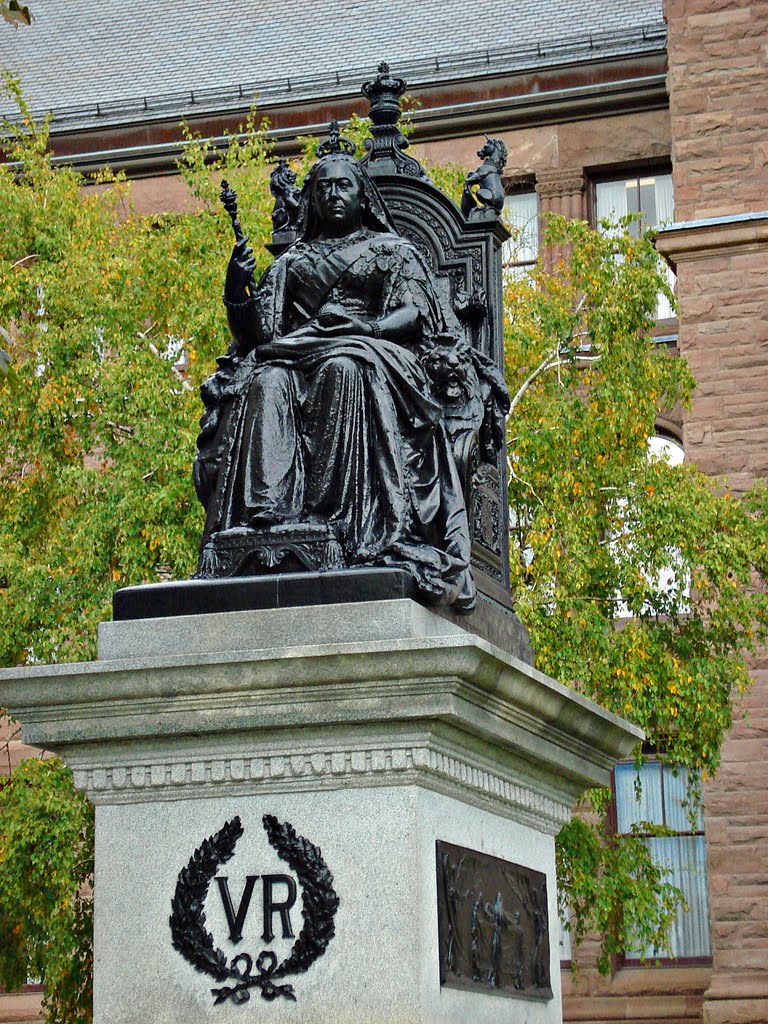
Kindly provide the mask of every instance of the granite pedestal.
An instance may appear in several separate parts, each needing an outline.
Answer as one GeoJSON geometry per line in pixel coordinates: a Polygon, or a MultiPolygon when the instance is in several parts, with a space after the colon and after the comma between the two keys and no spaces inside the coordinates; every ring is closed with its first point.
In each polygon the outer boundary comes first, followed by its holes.
{"type": "MultiPolygon", "coordinates": [[[[98,662],[11,670],[0,673],[0,701],[23,723],[25,741],[61,754],[96,807],[95,958],[95,1024],[227,1024],[254,1019],[301,1024],[492,1024],[555,1024],[561,1020],[553,840],[585,788],[608,783],[611,767],[639,741],[639,731],[564,688],[518,659],[407,598],[391,600],[122,621],[101,625],[98,662]],[[515,977],[490,979],[485,968],[462,986],[441,983],[436,858],[437,840],[491,856],[546,875],[551,996],[519,991],[515,977]],[[302,873],[268,839],[264,816],[291,826],[330,870],[338,909],[320,908],[325,948],[303,969],[287,971],[279,982],[292,985],[295,1002],[280,994],[269,1002],[252,986],[248,1002],[211,993],[235,984],[199,970],[175,945],[169,918],[174,897],[197,922],[203,909],[207,933],[229,962],[243,952],[261,970],[288,960],[314,911],[302,873]],[[228,826],[242,830],[227,859],[204,845],[228,826]],[[196,904],[182,880],[196,863],[210,883],[196,904]]],[[[494,893],[475,901],[487,925],[494,893]]]]}

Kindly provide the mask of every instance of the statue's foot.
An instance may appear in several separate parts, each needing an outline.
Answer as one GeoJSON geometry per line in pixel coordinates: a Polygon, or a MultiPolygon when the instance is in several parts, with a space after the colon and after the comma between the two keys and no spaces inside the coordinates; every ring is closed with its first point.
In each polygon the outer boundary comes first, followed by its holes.
{"type": "Polygon", "coordinates": [[[250,515],[248,519],[248,526],[253,529],[260,530],[286,522],[286,517],[276,512],[269,510],[263,510],[250,515]]]}

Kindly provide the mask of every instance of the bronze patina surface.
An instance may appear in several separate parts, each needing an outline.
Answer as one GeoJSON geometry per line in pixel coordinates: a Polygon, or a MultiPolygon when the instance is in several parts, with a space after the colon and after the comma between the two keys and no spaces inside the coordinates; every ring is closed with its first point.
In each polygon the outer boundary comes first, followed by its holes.
{"type": "Polygon", "coordinates": [[[475,568],[479,568],[502,597],[507,593],[506,523],[503,448],[509,397],[501,369],[499,338],[500,248],[504,235],[485,178],[474,177],[467,188],[477,188],[477,210],[470,219],[428,180],[419,163],[402,152],[407,144],[397,126],[404,83],[381,64],[377,78],[363,87],[371,103],[373,140],[361,161],[334,121],[300,192],[288,165],[277,165],[271,183],[275,202],[272,264],[257,283],[254,256],[238,219],[236,194],[223,182],[222,200],[232,219],[236,242],[226,275],[224,298],[233,343],[201,390],[204,406],[194,470],[196,490],[207,513],[197,574],[200,579],[309,571],[402,570],[413,580],[419,599],[467,613],[476,607],[475,568]]]}
{"type": "Polygon", "coordinates": [[[544,873],[439,840],[436,844],[440,973],[441,985],[473,990],[544,999],[552,998],[550,975],[550,943],[546,877],[544,873]]]}

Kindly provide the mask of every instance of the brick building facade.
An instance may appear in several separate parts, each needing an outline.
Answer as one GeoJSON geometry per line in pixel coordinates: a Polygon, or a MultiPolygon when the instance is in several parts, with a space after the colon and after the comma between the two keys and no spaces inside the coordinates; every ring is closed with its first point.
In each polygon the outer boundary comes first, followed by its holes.
{"type": "MultiPolygon", "coordinates": [[[[428,5],[417,15],[388,4],[356,4],[359,27],[336,25],[324,51],[316,57],[317,76],[289,81],[284,69],[311,65],[267,42],[259,104],[271,118],[278,148],[289,152],[296,132],[320,132],[330,118],[365,109],[355,90],[373,68],[351,69],[344,52],[382,56],[408,78],[420,105],[414,114],[416,155],[474,166],[483,130],[504,138],[510,154],[507,170],[510,193],[532,195],[539,209],[594,220],[602,184],[657,183],[672,172],[675,223],[660,234],[658,246],[676,269],[679,318],[660,321],[659,340],[685,355],[698,382],[692,411],[659,426],[681,440],[687,457],[709,473],[726,476],[735,493],[768,476],[768,92],[765,86],[768,45],[768,4],[763,0],[665,0],[606,0],[566,4],[557,0],[523,0],[510,24],[499,25],[498,9],[482,1],[472,15],[474,36],[463,35],[455,4],[453,26],[428,5]],[[373,35],[366,16],[383,25],[383,7],[394,17],[387,30],[373,35]]],[[[759,658],[752,665],[755,683],[724,747],[722,769],[705,789],[704,830],[707,845],[711,956],[652,967],[619,965],[607,980],[589,968],[589,948],[578,984],[564,971],[564,1015],[566,1021],[737,1024],[768,1022],[768,790],[761,769],[768,759],[768,661],[759,658]]],[[[0,39],[0,60],[30,70],[33,104],[61,110],[52,141],[56,154],[86,170],[108,161],[132,175],[137,208],[146,212],[179,208],[189,200],[172,164],[182,145],[178,122],[182,114],[201,134],[218,139],[241,120],[247,104],[234,85],[217,89],[211,76],[237,83],[239,69],[220,30],[209,25],[199,45],[218,52],[219,62],[183,63],[195,53],[192,39],[169,50],[169,91],[161,96],[148,64],[124,65],[127,84],[98,98],[88,92],[87,68],[65,72],[44,67],[46,46],[67,57],[66,39],[76,40],[79,26],[64,0],[55,0],[50,28],[41,9],[37,24],[12,36],[28,49],[8,61],[0,39]]],[[[0,1022],[29,1020],[28,997],[0,997],[0,1022]]],[[[130,32],[133,3],[114,3],[130,32]]],[[[172,23],[172,4],[161,6],[172,23]]],[[[24,753],[12,739],[12,756],[24,753]]]]}
{"type": "MultiPolygon", "coordinates": [[[[679,345],[698,382],[694,406],[683,425],[686,452],[705,472],[726,475],[736,493],[768,475],[768,134],[768,93],[765,86],[768,4],[743,1],[724,3],[713,0],[668,0],[666,14],[669,26],[669,91],[677,227],[662,234],[659,247],[677,266],[680,313],[679,345]]],[[[764,656],[753,663],[754,686],[745,701],[748,719],[738,719],[724,746],[722,768],[706,788],[705,805],[709,857],[713,963],[711,980],[702,1000],[705,1024],[768,1021],[768,798],[764,768],[768,754],[768,662],[764,656]]]]}

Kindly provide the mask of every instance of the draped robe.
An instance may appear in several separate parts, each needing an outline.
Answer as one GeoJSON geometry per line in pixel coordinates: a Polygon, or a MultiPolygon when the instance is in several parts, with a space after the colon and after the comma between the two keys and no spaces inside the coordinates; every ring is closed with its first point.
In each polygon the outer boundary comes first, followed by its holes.
{"type": "Polygon", "coordinates": [[[419,354],[429,336],[447,329],[428,267],[412,245],[398,235],[362,229],[340,240],[299,242],[273,263],[261,280],[250,303],[229,320],[249,351],[219,377],[220,407],[215,434],[200,446],[196,473],[208,481],[207,516],[201,551],[212,537],[234,528],[266,529],[274,523],[323,523],[331,525],[349,565],[376,565],[406,568],[425,597],[470,611],[476,597],[470,570],[470,536],[461,482],[442,420],[442,407],[433,394],[419,354]],[[321,314],[341,310],[364,321],[379,319],[407,304],[418,311],[418,326],[405,343],[355,333],[329,334],[321,314]]]}

